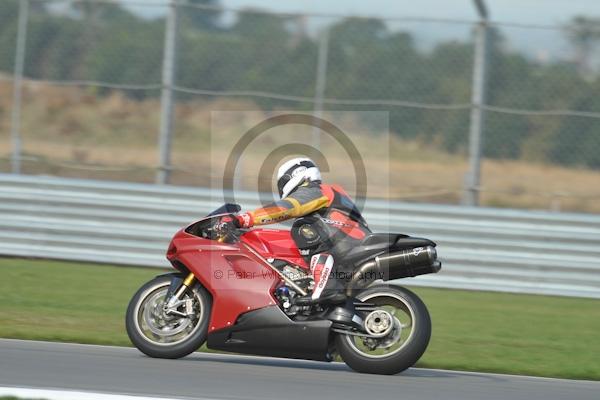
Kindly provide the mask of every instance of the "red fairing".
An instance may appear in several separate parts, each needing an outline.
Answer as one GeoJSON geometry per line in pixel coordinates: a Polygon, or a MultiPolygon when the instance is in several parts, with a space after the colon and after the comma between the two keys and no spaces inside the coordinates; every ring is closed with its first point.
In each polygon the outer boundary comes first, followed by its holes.
{"type": "Polygon", "coordinates": [[[308,270],[308,266],[305,262],[291,236],[290,231],[278,229],[256,229],[247,232],[242,235],[241,239],[260,253],[264,258],[273,258],[282,259],[294,264],[298,265],[308,270]]]}
{"type": "MultiPolygon", "coordinates": [[[[189,234],[182,230],[173,237],[166,257],[172,262],[179,262],[186,266],[212,295],[213,301],[209,332],[224,328],[234,324],[239,316],[245,312],[277,304],[273,294],[282,279],[268,267],[263,265],[255,256],[238,244],[221,243],[189,234]]],[[[288,231],[268,229],[257,229],[244,234],[241,239],[266,258],[278,258],[307,267],[288,231]]]]}

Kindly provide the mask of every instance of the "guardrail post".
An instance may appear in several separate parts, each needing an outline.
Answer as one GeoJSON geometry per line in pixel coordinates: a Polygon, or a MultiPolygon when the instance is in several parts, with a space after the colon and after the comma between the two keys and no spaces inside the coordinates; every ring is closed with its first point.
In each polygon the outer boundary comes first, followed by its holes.
{"type": "Polygon", "coordinates": [[[24,69],[27,28],[29,9],[29,0],[20,0],[19,5],[19,10],[17,34],[14,72],[13,81],[13,94],[11,122],[11,140],[12,144],[11,167],[13,174],[21,174],[22,143],[21,134],[22,87],[24,69]]]}
{"type": "Polygon", "coordinates": [[[169,182],[171,167],[171,154],[174,106],[174,98],[173,89],[175,77],[177,50],[178,18],[178,5],[176,0],[172,0],[169,5],[169,11],[166,18],[163,58],[162,83],[161,104],[160,130],[158,146],[159,148],[159,168],[156,175],[156,183],[161,184],[165,184],[169,182]]]}
{"type": "MultiPolygon", "coordinates": [[[[329,28],[325,27],[321,32],[318,39],[318,48],[317,65],[315,87],[315,93],[313,115],[318,118],[321,118],[323,109],[323,100],[325,92],[327,73],[327,64],[329,49],[329,28]]],[[[321,131],[319,127],[315,126],[313,129],[313,144],[314,148],[319,149],[321,140],[321,131]]]]}
{"type": "Polygon", "coordinates": [[[469,142],[469,170],[466,177],[462,204],[466,205],[473,206],[479,205],[480,185],[482,144],[483,139],[482,134],[484,126],[484,112],[483,107],[485,103],[487,58],[488,15],[487,10],[482,0],[474,0],[477,9],[481,19],[475,28],[474,59],[472,85],[472,105],[470,119],[469,142]]]}

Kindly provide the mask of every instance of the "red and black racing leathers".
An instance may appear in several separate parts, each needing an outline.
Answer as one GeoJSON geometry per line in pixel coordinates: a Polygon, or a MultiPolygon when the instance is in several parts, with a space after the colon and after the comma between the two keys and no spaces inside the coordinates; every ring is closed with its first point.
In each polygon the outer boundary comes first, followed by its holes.
{"type": "Polygon", "coordinates": [[[243,213],[238,216],[238,220],[241,226],[246,228],[254,226],[276,223],[291,219],[314,215],[318,215],[329,228],[340,233],[334,236],[341,240],[347,239],[357,241],[362,240],[370,231],[366,222],[356,206],[344,189],[337,185],[327,185],[317,181],[313,182],[309,181],[301,185],[287,197],[255,210],[243,213]]]}
{"type": "Polygon", "coordinates": [[[311,296],[314,301],[343,296],[343,282],[347,277],[341,274],[341,266],[339,262],[349,250],[358,244],[370,231],[367,224],[357,207],[345,191],[339,185],[326,185],[318,181],[308,181],[301,185],[287,197],[261,208],[238,215],[238,224],[246,228],[258,225],[277,223],[294,218],[298,219],[292,228],[292,236],[309,265],[315,281],[315,287],[311,296]],[[326,296],[320,296],[326,290],[326,296]]]}
{"type": "MultiPolygon", "coordinates": [[[[369,227],[349,195],[339,185],[326,185],[318,181],[303,183],[287,197],[255,210],[243,213],[238,216],[238,222],[242,227],[247,228],[257,225],[273,224],[294,218],[309,217],[318,217],[319,223],[326,226],[327,233],[319,231],[322,241],[330,240],[329,246],[319,246],[319,252],[328,251],[335,247],[339,251],[332,251],[337,259],[344,256],[341,252],[356,245],[370,232],[369,227]]],[[[296,240],[298,247],[303,248],[304,246],[296,240]]],[[[308,224],[313,225],[309,220],[308,224]]]]}

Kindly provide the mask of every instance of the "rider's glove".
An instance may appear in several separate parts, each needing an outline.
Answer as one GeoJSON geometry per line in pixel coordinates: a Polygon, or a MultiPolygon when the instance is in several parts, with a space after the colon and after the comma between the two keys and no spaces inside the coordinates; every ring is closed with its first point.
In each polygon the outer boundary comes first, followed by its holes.
{"type": "Polygon", "coordinates": [[[252,226],[252,219],[249,213],[244,213],[239,215],[230,215],[222,217],[218,223],[215,227],[216,230],[226,233],[233,231],[240,228],[248,228],[252,226]]]}
{"type": "Polygon", "coordinates": [[[233,215],[229,215],[231,216],[226,216],[222,217],[215,227],[216,229],[217,230],[225,234],[236,230],[237,229],[241,227],[237,218],[237,216],[233,215]]]}
{"type": "Polygon", "coordinates": [[[249,212],[245,212],[234,216],[234,220],[238,225],[238,227],[243,228],[249,228],[253,226],[254,224],[253,218],[251,214],[249,212]]]}

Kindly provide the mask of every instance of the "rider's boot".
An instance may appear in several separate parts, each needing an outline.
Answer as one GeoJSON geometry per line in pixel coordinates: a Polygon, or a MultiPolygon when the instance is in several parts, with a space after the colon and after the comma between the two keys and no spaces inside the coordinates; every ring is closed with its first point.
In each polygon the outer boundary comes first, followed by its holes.
{"type": "Polygon", "coordinates": [[[319,304],[333,304],[344,303],[347,297],[344,292],[343,286],[333,277],[331,277],[334,263],[333,256],[323,253],[312,256],[310,268],[315,283],[314,288],[312,293],[305,296],[296,297],[294,303],[299,306],[319,304]]]}

